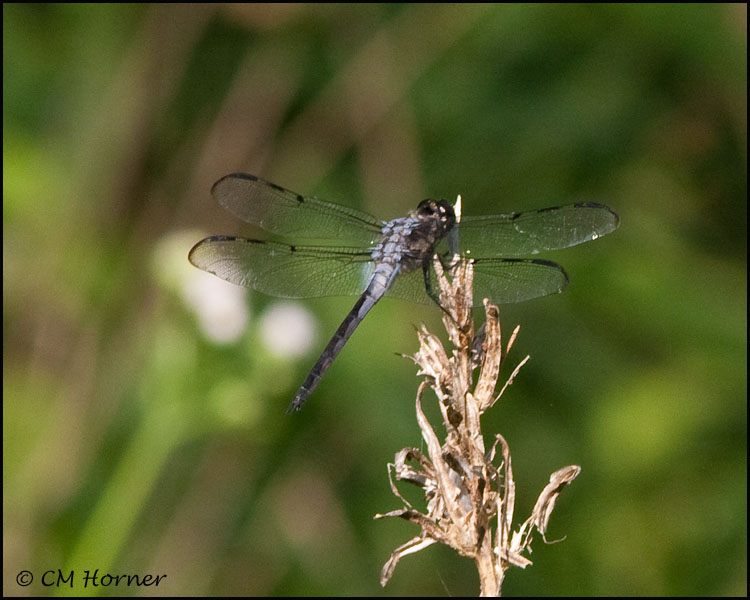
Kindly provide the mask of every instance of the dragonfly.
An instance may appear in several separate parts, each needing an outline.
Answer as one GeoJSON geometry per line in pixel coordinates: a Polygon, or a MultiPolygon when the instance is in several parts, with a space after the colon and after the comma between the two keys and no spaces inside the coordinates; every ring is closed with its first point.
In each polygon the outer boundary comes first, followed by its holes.
{"type": "Polygon", "coordinates": [[[216,234],[197,243],[189,252],[189,261],[195,266],[236,285],[248,287],[269,295],[287,298],[338,296],[360,296],[317,360],[286,411],[290,414],[300,410],[364,317],[382,297],[388,296],[421,303],[440,302],[430,285],[434,257],[462,254],[473,262],[475,298],[488,298],[495,304],[515,303],[563,291],[569,283],[567,272],[558,264],[541,258],[527,258],[541,252],[562,249],[600,238],[618,228],[619,216],[604,204],[586,202],[525,212],[483,216],[462,216],[458,224],[453,206],[445,200],[424,200],[405,217],[384,221],[357,209],[298,194],[250,174],[234,173],[219,179],[212,187],[212,196],[233,215],[280,239],[256,239],[216,234]]]}

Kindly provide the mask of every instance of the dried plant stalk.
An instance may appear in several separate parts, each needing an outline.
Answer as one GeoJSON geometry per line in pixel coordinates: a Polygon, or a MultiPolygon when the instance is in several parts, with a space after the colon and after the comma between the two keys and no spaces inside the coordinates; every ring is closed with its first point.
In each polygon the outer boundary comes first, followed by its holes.
{"type": "Polygon", "coordinates": [[[532,562],[521,553],[530,549],[534,528],[545,538],[549,518],[561,489],[578,475],[581,467],[573,465],[562,468],[551,475],[550,482],[541,493],[529,518],[516,531],[512,530],[515,494],[510,451],[504,438],[497,434],[491,448],[486,450],[480,424],[481,415],[496,402],[529,357],[525,358],[515,369],[499,394],[495,395],[500,366],[516,338],[519,328],[515,329],[506,348],[502,348],[501,333],[497,307],[484,300],[486,323],[475,336],[472,316],[472,264],[463,260],[454,268],[452,282],[448,279],[436,259],[441,304],[446,312],[443,321],[453,348],[449,356],[439,339],[422,326],[418,334],[421,347],[412,358],[417,364],[424,379],[418,390],[416,402],[417,420],[427,447],[427,456],[415,448],[405,448],[396,454],[394,463],[388,465],[391,488],[405,507],[374,518],[399,517],[419,524],[420,534],[394,550],[381,572],[381,585],[386,586],[400,558],[435,543],[445,544],[464,556],[474,559],[480,577],[480,596],[499,596],[505,571],[512,565],[524,568],[532,562]],[[429,385],[437,396],[446,434],[442,443],[422,411],[422,394],[429,385]],[[409,482],[423,489],[427,505],[426,514],[416,510],[400,493],[392,477],[392,471],[396,480],[409,482]],[[472,391],[472,374],[477,367],[479,371],[477,382],[472,391]],[[500,466],[493,466],[499,448],[500,466]]]}

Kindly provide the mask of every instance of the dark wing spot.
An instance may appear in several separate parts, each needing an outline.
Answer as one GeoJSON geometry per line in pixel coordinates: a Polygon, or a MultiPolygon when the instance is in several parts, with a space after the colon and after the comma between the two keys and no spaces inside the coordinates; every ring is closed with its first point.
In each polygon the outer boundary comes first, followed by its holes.
{"type": "Polygon", "coordinates": [[[569,277],[567,272],[562,266],[555,262],[549,260],[541,259],[527,259],[527,261],[532,263],[554,268],[560,271],[564,277],[566,286],[569,282],[569,277]]]}
{"type": "Polygon", "coordinates": [[[586,208],[602,208],[611,211],[609,207],[600,203],[594,202],[582,202],[574,204],[575,207],[586,208]]]}
{"type": "Polygon", "coordinates": [[[251,174],[241,173],[237,173],[230,175],[230,177],[245,179],[253,181],[259,181],[260,179],[256,176],[251,174]]]}
{"type": "Polygon", "coordinates": [[[557,263],[549,260],[543,259],[524,259],[515,258],[511,259],[503,259],[506,260],[511,260],[521,262],[528,262],[538,264],[555,268],[559,269],[563,268],[557,263]]]}

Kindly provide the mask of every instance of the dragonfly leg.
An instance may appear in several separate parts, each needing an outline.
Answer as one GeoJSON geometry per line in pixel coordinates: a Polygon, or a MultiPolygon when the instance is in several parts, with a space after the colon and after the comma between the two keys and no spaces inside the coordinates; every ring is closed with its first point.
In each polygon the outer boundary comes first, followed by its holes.
{"type": "Polygon", "coordinates": [[[428,261],[425,261],[422,266],[425,288],[426,292],[431,299],[439,306],[441,310],[453,320],[455,321],[449,311],[441,304],[439,296],[432,287],[430,275],[430,266],[428,261]]]}

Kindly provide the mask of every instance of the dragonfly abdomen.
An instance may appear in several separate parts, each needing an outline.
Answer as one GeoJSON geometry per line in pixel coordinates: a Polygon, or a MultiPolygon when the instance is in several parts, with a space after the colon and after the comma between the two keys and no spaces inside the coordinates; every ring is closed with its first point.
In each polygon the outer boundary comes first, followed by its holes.
{"type": "Polygon", "coordinates": [[[399,272],[401,266],[397,263],[383,262],[376,269],[371,278],[367,288],[357,301],[354,306],[340,325],[321,355],[307,376],[288,408],[287,413],[299,411],[318,384],[320,380],[368,312],[384,295],[399,272]]]}

